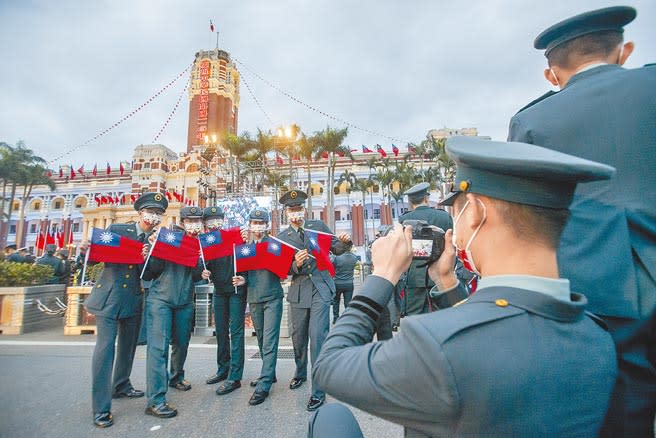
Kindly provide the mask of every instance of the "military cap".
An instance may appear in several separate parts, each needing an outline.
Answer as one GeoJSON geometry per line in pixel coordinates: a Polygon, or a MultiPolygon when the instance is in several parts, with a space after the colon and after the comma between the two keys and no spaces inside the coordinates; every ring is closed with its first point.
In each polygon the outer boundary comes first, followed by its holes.
{"type": "Polygon", "coordinates": [[[180,217],[181,219],[185,219],[190,218],[190,219],[197,218],[202,218],[203,216],[203,209],[199,207],[193,206],[186,206],[188,207],[183,207],[180,211],[180,217]]]}
{"type": "Polygon", "coordinates": [[[249,216],[249,220],[255,220],[264,221],[268,223],[269,221],[269,215],[267,211],[261,208],[255,208],[250,212],[249,216]]]}
{"type": "Polygon", "coordinates": [[[165,212],[168,206],[168,202],[165,196],[160,193],[154,192],[143,193],[135,202],[134,205],[134,209],[138,211],[144,208],[155,208],[160,209],[165,212]]]}
{"type": "Polygon", "coordinates": [[[21,247],[20,249],[19,247],[17,251],[28,251],[28,247],[21,247]]]}
{"type": "Polygon", "coordinates": [[[287,207],[290,207],[299,205],[303,205],[308,197],[306,193],[300,190],[291,190],[282,195],[279,201],[282,204],[287,207]]]}
{"type": "Polygon", "coordinates": [[[55,244],[47,244],[45,248],[46,252],[50,253],[54,253],[55,252],[57,247],[56,246],[55,244]]]}
{"type": "Polygon", "coordinates": [[[224,218],[224,214],[223,209],[219,207],[214,206],[212,207],[207,207],[203,210],[202,215],[202,216],[204,220],[212,218],[224,218]]]}
{"type": "Polygon", "coordinates": [[[64,249],[63,248],[60,252],[60,256],[61,255],[64,257],[68,257],[69,255],[69,254],[68,250],[64,249]]]}
{"type": "Polygon", "coordinates": [[[5,249],[11,249],[16,250],[17,246],[18,245],[12,244],[5,246],[5,249]]]}
{"type": "Polygon", "coordinates": [[[567,208],[571,202],[577,183],[609,179],[614,175],[616,169],[607,165],[551,150],[538,146],[516,142],[502,142],[478,139],[474,137],[459,136],[448,138],[445,150],[458,165],[453,190],[440,204],[445,205],[452,205],[458,193],[469,192],[517,203],[550,208],[567,208]]]}
{"type": "Polygon", "coordinates": [[[403,193],[410,198],[415,199],[422,198],[429,195],[430,184],[426,182],[422,182],[415,185],[410,188],[403,193]]]}
{"type": "Polygon", "coordinates": [[[624,26],[634,20],[637,13],[634,8],[626,6],[615,6],[591,11],[580,14],[562,21],[549,27],[537,36],[534,42],[535,49],[545,49],[545,56],[547,56],[551,50],[560,45],[571,40],[591,33],[605,31],[616,31],[622,33],[624,26]]]}

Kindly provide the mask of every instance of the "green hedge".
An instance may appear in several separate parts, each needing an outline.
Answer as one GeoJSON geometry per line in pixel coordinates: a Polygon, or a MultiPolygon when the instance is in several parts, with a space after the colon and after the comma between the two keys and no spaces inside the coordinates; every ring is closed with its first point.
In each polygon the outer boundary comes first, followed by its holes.
{"type": "Polygon", "coordinates": [[[34,265],[21,263],[5,262],[0,262],[0,287],[19,287],[45,284],[53,275],[53,268],[46,265],[34,265]]]}

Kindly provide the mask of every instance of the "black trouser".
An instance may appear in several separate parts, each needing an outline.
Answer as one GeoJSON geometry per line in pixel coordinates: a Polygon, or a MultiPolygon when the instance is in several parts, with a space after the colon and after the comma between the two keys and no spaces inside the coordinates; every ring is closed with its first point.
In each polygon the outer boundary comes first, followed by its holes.
{"type": "Polygon", "coordinates": [[[352,298],[353,294],[354,286],[352,282],[349,284],[336,284],[336,292],[335,297],[332,304],[333,308],[333,324],[339,316],[340,298],[343,294],[344,300],[344,307],[346,308],[352,298]]]}

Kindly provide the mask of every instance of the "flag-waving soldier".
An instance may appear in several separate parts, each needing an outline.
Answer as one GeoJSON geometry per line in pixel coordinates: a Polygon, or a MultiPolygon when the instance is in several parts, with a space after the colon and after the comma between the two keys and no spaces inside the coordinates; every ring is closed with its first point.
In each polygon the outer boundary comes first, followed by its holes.
{"type": "MultiPolygon", "coordinates": [[[[133,388],[130,378],[142,314],[143,300],[140,279],[141,265],[133,264],[106,263],[85,305],[86,309],[96,315],[97,338],[92,361],[92,393],[94,424],[99,428],[112,426],[111,398],[134,398],[143,397],[144,392],[133,388]]],[[[154,229],[161,221],[161,217],[168,206],[167,200],[159,193],[145,193],[135,202],[134,207],[139,213],[139,222],[133,223],[111,225],[107,230],[130,239],[145,242],[154,229]]],[[[88,242],[82,242],[81,250],[88,251],[88,242]]]]}

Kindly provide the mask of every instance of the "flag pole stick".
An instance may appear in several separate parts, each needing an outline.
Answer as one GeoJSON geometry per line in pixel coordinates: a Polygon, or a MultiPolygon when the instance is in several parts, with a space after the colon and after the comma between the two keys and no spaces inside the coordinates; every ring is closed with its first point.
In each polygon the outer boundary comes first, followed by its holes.
{"type": "MultiPolygon", "coordinates": [[[[91,250],[92,243],[92,239],[88,239],[88,235],[87,238],[90,242],[85,254],[84,262],[83,266],[82,277],[80,281],[80,286],[83,286],[88,262],[89,254],[91,250]]],[[[93,227],[90,228],[91,235],[93,235],[93,227]]]]}
{"type": "MultiPolygon", "coordinates": [[[[205,261],[203,249],[200,239],[198,239],[199,246],[200,250],[200,256],[204,270],[207,270],[206,262],[205,261]]],[[[211,282],[209,278],[207,280],[208,284],[211,282]]]]}
{"type": "MultiPolygon", "coordinates": [[[[302,250],[292,245],[273,236],[269,235],[269,237],[279,242],[280,243],[290,247],[295,250],[297,251],[301,251],[302,250]]],[[[308,253],[308,256],[311,258],[316,260],[316,257],[308,253]]]]}
{"type": "MultiPolygon", "coordinates": [[[[236,245],[237,244],[233,243],[233,257],[234,273],[235,277],[237,275],[237,271],[236,254],[236,245]]],[[[234,286],[235,294],[239,293],[238,292],[237,287],[236,285],[234,286]]]]}
{"type": "Polygon", "coordinates": [[[157,230],[156,235],[155,242],[151,246],[143,267],[141,275],[140,274],[140,279],[143,279],[143,276],[145,272],[147,265],[152,253],[158,238],[161,228],[160,226],[157,230]]]}

